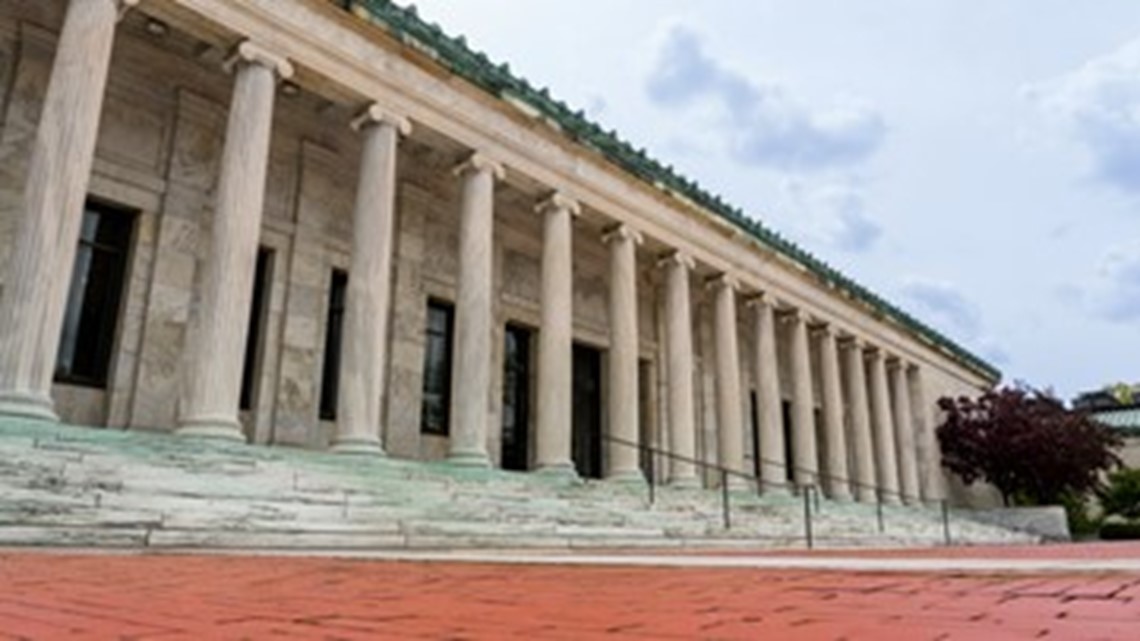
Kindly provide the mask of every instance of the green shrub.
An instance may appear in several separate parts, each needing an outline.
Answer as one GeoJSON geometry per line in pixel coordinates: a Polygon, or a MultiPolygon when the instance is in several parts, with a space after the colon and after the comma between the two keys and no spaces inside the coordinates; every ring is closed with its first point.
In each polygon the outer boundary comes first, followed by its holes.
{"type": "Polygon", "coordinates": [[[1100,520],[1090,516],[1088,502],[1084,496],[1071,493],[1064,494],[1061,498],[1061,503],[1066,513],[1070,534],[1074,539],[1095,537],[1101,525],[1100,520]]]}
{"type": "Polygon", "coordinates": [[[1140,520],[1134,520],[1132,521],[1109,521],[1104,523],[1100,529],[1100,538],[1107,541],[1116,540],[1140,540],[1140,520]]]}
{"type": "Polygon", "coordinates": [[[1123,468],[1109,474],[1107,487],[1101,489],[1098,493],[1103,510],[1105,515],[1118,515],[1130,520],[1140,519],[1140,469],[1123,468]]]}

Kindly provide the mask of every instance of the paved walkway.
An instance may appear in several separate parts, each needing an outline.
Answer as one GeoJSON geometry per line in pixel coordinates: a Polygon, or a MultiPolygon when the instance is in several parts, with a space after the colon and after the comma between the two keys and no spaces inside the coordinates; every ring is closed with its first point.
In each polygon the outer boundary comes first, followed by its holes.
{"type": "MultiPolygon", "coordinates": [[[[8,552],[0,555],[0,639],[339,639],[506,639],[588,641],[592,639],[853,640],[936,640],[1073,639],[1140,640],[1140,573],[965,574],[953,572],[892,573],[725,567],[648,567],[569,565],[524,565],[255,556],[153,556],[8,552]]],[[[1030,548],[1006,552],[1022,558],[1061,557],[1135,557],[1137,547],[1030,548]]],[[[993,556],[993,550],[975,553],[952,551],[960,559],[993,556]]],[[[857,557],[867,559],[884,553],[869,552],[857,557]]]]}

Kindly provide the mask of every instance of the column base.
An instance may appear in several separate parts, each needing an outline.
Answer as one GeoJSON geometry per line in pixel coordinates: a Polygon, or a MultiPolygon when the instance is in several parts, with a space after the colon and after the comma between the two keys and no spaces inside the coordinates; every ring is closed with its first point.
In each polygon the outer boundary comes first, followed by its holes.
{"type": "Polygon", "coordinates": [[[173,434],[182,437],[245,443],[246,439],[243,433],[241,423],[234,419],[226,418],[201,417],[201,418],[182,419],[173,434]]]}
{"type": "Polygon", "coordinates": [[[50,395],[10,390],[0,392],[0,416],[51,422],[59,422],[59,417],[54,411],[54,405],[50,395]]]}
{"type": "Polygon", "coordinates": [[[550,478],[579,481],[579,476],[573,463],[569,462],[546,464],[539,464],[533,474],[550,478]]]}
{"type": "Polygon", "coordinates": [[[791,497],[792,494],[786,484],[786,482],[779,482],[769,481],[766,483],[762,481],[761,484],[760,493],[766,497],[777,497],[784,498],[791,497]]]}
{"type": "Polygon", "coordinates": [[[338,454],[353,455],[371,456],[382,458],[386,457],[386,453],[383,448],[378,438],[358,437],[344,437],[346,438],[335,439],[330,448],[330,452],[338,454]]]}
{"type": "Polygon", "coordinates": [[[645,477],[641,470],[624,470],[620,471],[614,471],[605,478],[606,482],[629,485],[645,485],[647,482],[645,477]]]}
{"type": "Polygon", "coordinates": [[[684,477],[676,477],[668,479],[668,486],[669,486],[675,489],[701,489],[701,481],[695,476],[686,476],[684,477]]]}
{"type": "Polygon", "coordinates": [[[492,467],[490,459],[486,452],[480,451],[454,451],[449,454],[447,463],[455,467],[472,468],[488,469],[492,467]]]}
{"type": "Polygon", "coordinates": [[[843,490],[838,491],[829,491],[825,493],[826,498],[829,500],[840,503],[850,503],[854,500],[852,495],[849,491],[843,490]]]}

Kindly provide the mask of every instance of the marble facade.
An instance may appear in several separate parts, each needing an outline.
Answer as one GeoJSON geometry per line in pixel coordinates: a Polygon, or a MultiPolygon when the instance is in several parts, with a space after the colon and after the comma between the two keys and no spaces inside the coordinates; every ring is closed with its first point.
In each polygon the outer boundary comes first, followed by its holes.
{"type": "MultiPolygon", "coordinates": [[[[821,284],[802,269],[730,228],[725,222],[622,171],[508,102],[477,91],[404,43],[325,0],[54,0],[0,5],[0,274],[0,412],[117,429],[146,429],[245,439],[252,442],[481,465],[499,465],[504,327],[511,322],[535,329],[531,467],[558,471],[568,465],[571,344],[589,344],[604,353],[603,425],[607,434],[763,476],[775,488],[793,462],[796,482],[820,485],[835,499],[874,500],[876,495],[850,478],[928,501],[946,496],[933,431],[938,397],[975,392],[994,383],[990,376],[855,300],[821,284]],[[98,389],[49,382],[79,208],[88,196],[137,212],[108,382],[98,389]],[[420,433],[427,300],[456,304],[451,438],[420,433]],[[331,270],[350,273],[346,330],[353,346],[342,360],[338,422],[320,420],[318,409],[331,270]],[[251,407],[236,407],[256,248],[272,250],[251,407]],[[783,403],[789,404],[793,430],[783,433],[783,403]]],[[[637,458],[614,443],[603,452],[608,477],[638,482],[637,458]]],[[[716,483],[686,462],[656,470],[662,482],[716,483]]]]}

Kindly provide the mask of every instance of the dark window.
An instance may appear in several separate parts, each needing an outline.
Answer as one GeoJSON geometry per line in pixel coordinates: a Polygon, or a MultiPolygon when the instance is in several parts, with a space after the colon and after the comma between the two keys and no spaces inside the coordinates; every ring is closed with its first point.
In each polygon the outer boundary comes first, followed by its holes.
{"type": "Polygon", "coordinates": [[[326,420],[335,420],[336,413],[341,356],[343,323],[348,277],[347,273],[341,270],[333,270],[331,279],[327,317],[324,357],[320,401],[320,418],[326,420]]]}
{"type": "Polygon", "coordinates": [[[269,292],[273,254],[273,250],[263,247],[258,250],[256,262],[255,274],[245,350],[240,398],[240,409],[247,410],[252,408],[258,359],[261,348],[267,293],[269,292]]]}
{"type": "Polygon", "coordinates": [[[134,220],[133,214],[107,206],[90,202],[85,206],[56,360],[55,379],[60,382],[96,387],[105,387],[115,338],[134,220]]]}
{"type": "Polygon", "coordinates": [[[452,357],[452,343],[454,320],[454,308],[449,304],[430,300],[428,304],[423,380],[421,419],[421,431],[428,434],[447,435],[449,431],[449,415],[452,357]]]}
{"type": "Polygon", "coordinates": [[[784,437],[785,463],[786,478],[789,482],[793,482],[795,477],[795,466],[793,436],[793,427],[792,404],[788,401],[781,401],[784,437]]]}
{"type": "Polygon", "coordinates": [[[602,434],[601,429],[602,413],[601,390],[601,352],[589,346],[575,344],[573,348],[572,377],[573,381],[572,398],[572,459],[580,477],[598,479],[602,477],[602,434]]]}
{"type": "Polygon", "coordinates": [[[759,409],[758,397],[756,391],[750,389],[749,394],[750,421],[752,436],[752,452],[754,467],[753,472],[756,477],[762,477],[764,472],[765,463],[764,456],[769,454],[760,450],[760,436],[759,409]]]}
{"type": "Polygon", "coordinates": [[[528,329],[514,325],[508,325],[505,332],[503,393],[502,412],[501,465],[504,470],[523,471],[528,470],[529,438],[530,387],[530,353],[531,333],[528,329]]]}

